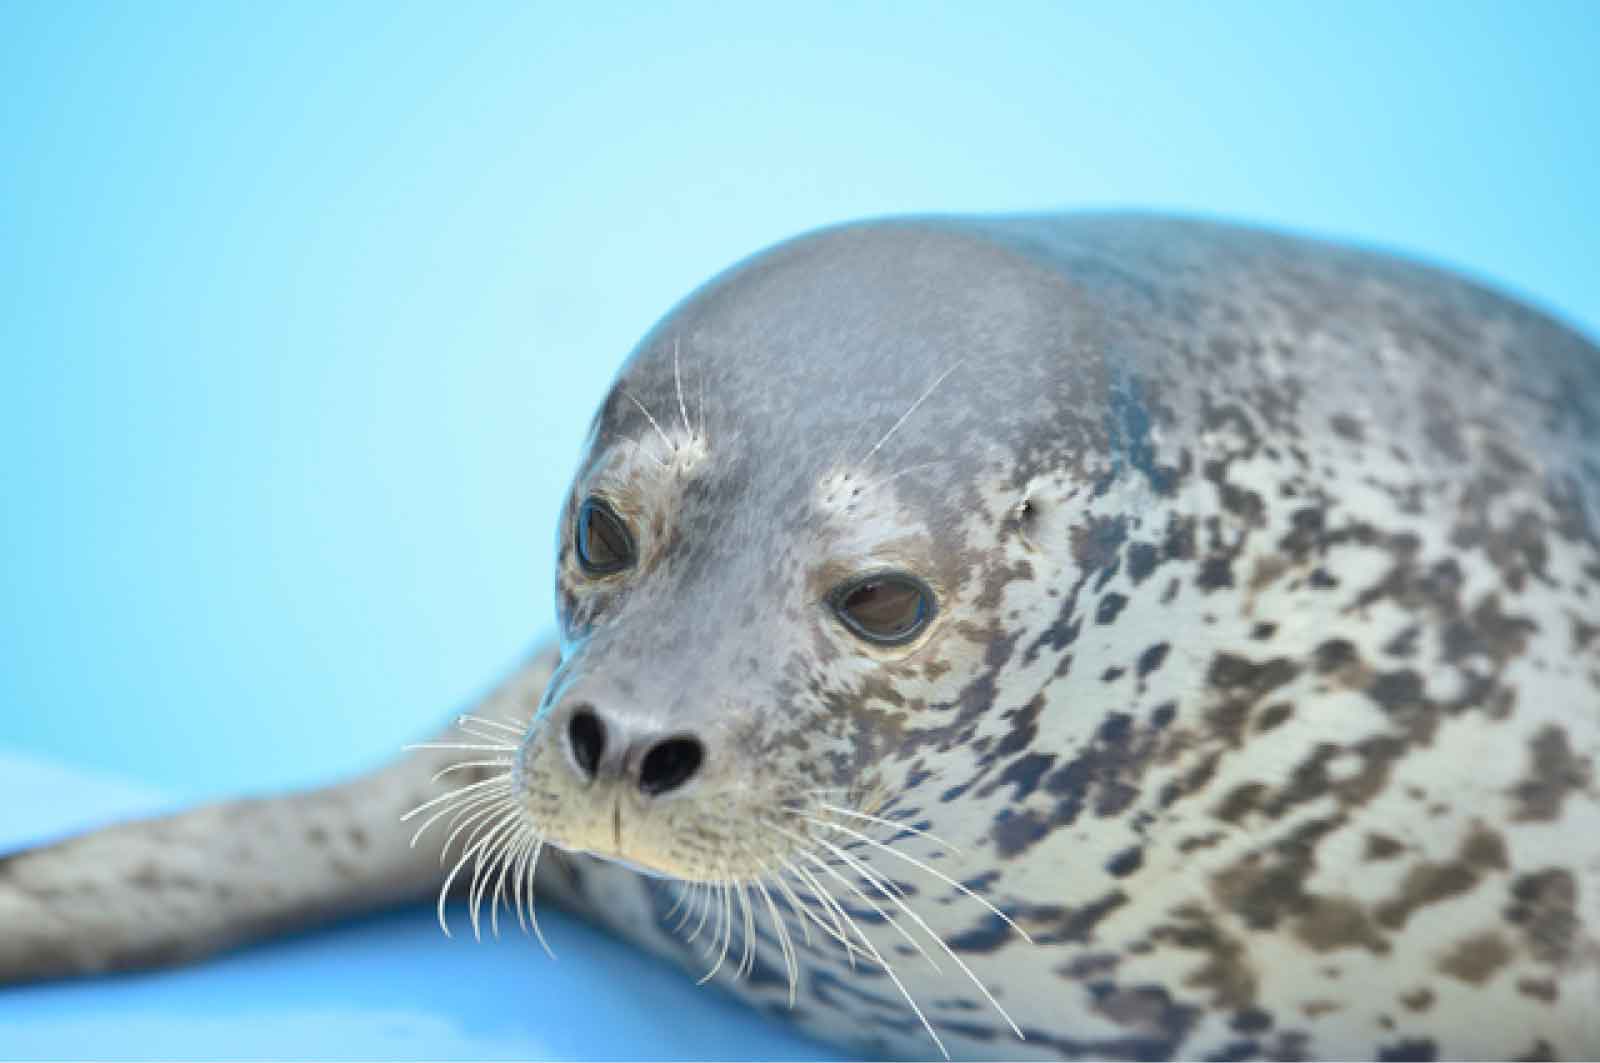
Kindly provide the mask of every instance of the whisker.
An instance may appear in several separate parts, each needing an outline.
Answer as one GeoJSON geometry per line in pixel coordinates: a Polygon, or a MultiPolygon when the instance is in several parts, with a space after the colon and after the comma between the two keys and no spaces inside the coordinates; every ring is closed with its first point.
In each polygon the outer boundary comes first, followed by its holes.
{"type": "MultiPolygon", "coordinates": [[[[895,930],[925,958],[936,971],[940,970],[938,963],[916,938],[901,926],[899,922],[858,886],[843,876],[833,867],[820,859],[807,848],[801,854],[802,858],[811,860],[828,875],[834,878],[852,892],[887,924],[895,930]]],[[[778,827],[774,828],[803,845],[805,841],[778,827]]],[[[842,852],[837,847],[819,839],[822,845],[828,846],[836,853],[842,852]]],[[[769,822],[768,827],[775,826],[769,822]]],[[[873,881],[868,877],[869,884],[873,881]]]]}
{"type": "Polygon", "coordinates": [[[466,761],[450,765],[434,773],[430,778],[430,782],[438,782],[447,775],[454,772],[479,767],[511,767],[513,763],[510,759],[496,758],[498,759],[466,761]]]}
{"type": "Polygon", "coordinates": [[[883,486],[894,480],[906,475],[932,468],[955,464],[953,459],[916,464],[900,470],[874,481],[861,485],[860,491],[864,492],[874,490],[883,486]]]}
{"type": "Polygon", "coordinates": [[[524,732],[524,726],[509,722],[473,714],[462,714],[457,717],[457,725],[459,726],[470,723],[506,731],[520,740],[524,732]]]}
{"type": "Polygon", "coordinates": [[[436,910],[439,923],[446,937],[452,937],[446,917],[446,907],[450,887],[469,858],[475,857],[489,840],[488,836],[470,844],[463,852],[449,873],[440,889],[436,910]]]}
{"type": "Polygon", "coordinates": [[[958,361],[940,375],[890,428],[867,453],[861,461],[862,465],[872,457],[956,369],[964,363],[958,361]]]}
{"type": "Polygon", "coordinates": [[[479,790],[494,784],[509,785],[509,775],[502,775],[479,781],[426,801],[407,812],[400,817],[400,822],[405,822],[424,810],[431,808],[439,804],[473,791],[479,790]]]}
{"type": "MultiPolygon", "coordinates": [[[[943,1058],[950,1059],[949,1052],[929,1021],[899,977],[894,968],[880,952],[848,912],[843,912],[846,919],[871,956],[885,972],[938,1048],[943,1058]]],[[[834,871],[807,851],[803,855],[808,857],[835,877],[846,881],[834,871]]]]}
{"type": "Polygon", "coordinates": [[[535,908],[535,888],[537,864],[544,847],[544,841],[542,837],[535,843],[526,872],[527,896],[527,910],[528,918],[534,934],[546,954],[553,960],[555,955],[545,938],[537,920],[535,908]]]}
{"type": "Polygon", "coordinates": [[[925,838],[958,854],[962,852],[960,848],[932,833],[904,823],[860,812],[824,802],[819,806],[828,811],[880,824],[901,831],[925,838]]]}
{"type": "Polygon", "coordinates": [[[686,433],[692,438],[694,433],[688,415],[684,399],[679,362],[679,342],[675,337],[673,349],[673,371],[678,403],[686,433]]]}
{"type": "MultiPolygon", "coordinates": [[[[893,901],[907,917],[916,923],[958,966],[979,991],[983,994],[990,1004],[1006,1021],[1018,1038],[1025,1040],[1025,1036],[1020,1028],[994,997],[987,987],[970,968],[926,922],[923,918],[902,899],[894,896],[893,901]]],[[[841,849],[824,840],[822,844],[840,854],[842,858],[856,864],[854,858],[844,856],[841,849]]],[[[865,867],[857,869],[865,876],[865,867]]]]}
{"type": "Polygon", "coordinates": [[[511,752],[516,750],[521,740],[519,731],[515,743],[508,734],[502,731],[489,728],[477,723],[468,721],[458,721],[455,728],[464,736],[484,742],[510,746],[511,752]]]}
{"type": "Polygon", "coordinates": [[[720,897],[718,936],[721,941],[720,951],[714,966],[696,983],[702,985],[714,977],[726,959],[732,936],[732,909],[729,889],[725,881],[717,884],[720,897]]]}
{"type": "MultiPolygon", "coordinates": [[[[777,906],[762,879],[757,877],[755,883],[766,904],[784,960],[789,988],[788,999],[790,1010],[795,1007],[797,1000],[798,966],[792,943],[787,932],[785,921],[780,916],[777,906]]],[[[762,870],[764,876],[767,872],[763,864],[762,870]]]]}
{"type": "Polygon", "coordinates": [[[801,900],[781,876],[787,865],[785,860],[785,867],[780,867],[778,874],[774,876],[773,883],[784,896],[786,902],[799,917],[799,924],[805,944],[810,948],[813,944],[806,916],[811,915],[808,909],[803,908],[801,900]]]}
{"type": "MultiPolygon", "coordinates": [[[[447,805],[439,809],[423,822],[411,838],[410,847],[414,848],[424,833],[435,823],[454,812],[458,817],[471,809],[505,800],[509,797],[510,791],[509,783],[504,790],[491,791],[481,794],[468,796],[459,805],[455,804],[447,805]]],[[[442,847],[441,858],[444,850],[448,848],[448,844],[442,847]]],[[[457,821],[452,820],[452,825],[457,821]]]]}
{"type": "Polygon", "coordinates": [[[687,943],[693,943],[704,928],[710,914],[713,889],[711,883],[702,883],[702,894],[699,920],[694,930],[687,939],[687,943]]]}
{"type": "Polygon", "coordinates": [[[525,829],[518,841],[514,855],[505,863],[491,906],[491,924],[494,935],[498,938],[498,926],[497,917],[502,898],[502,889],[509,909],[514,913],[524,934],[528,931],[520,904],[520,894],[516,888],[528,856],[538,837],[537,833],[530,829],[525,829]]]}
{"type": "Polygon", "coordinates": [[[834,924],[834,929],[830,929],[818,920],[818,925],[843,945],[846,950],[846,957],[852,969],[855,968],[857,955],[871,956],[850,941],[844,923],[850,919],[829,891],[807,870],[793,863],[787,863],[788,871],[801,880],[817,903],[834,924]]]}
{"type": "Polygon", "coordinates": [[[754,919],[745,884],[742,880],[736,880],[735,884],[743,923],[743,946],[740,963],[735,977],[747,977],[752,972],[755,959],[755,940],[754,919]]]}
{"type": "MultiPolygon", "coordinates": [[[[626,397],[642,412],[663,442],[670,452],[674,448],[671,440],[650,412],[639,399],[624,389],[621,393],[626,397]]],[[[651,456],[660,466],[667,467],[669,463],[653,456],[651,456]]]]}
{"type": "Polygon", "coordinates": [[[502,744],[424,743],[416,743],[401,747],[406,751],[463,751],[486,752],[502,752],[513,753],[517,751],[517,746],[502,744]]]}
{"type": "Polygon", "coordinates": [[[693,893],[694,882],[684,883],[673,879],[670,884],[675,894],[675,901],[671,908],[661,916],[659,922],[664,923],[669,920],[684,907],[686,899],[693,893]]]}
{"type": "Polygon", "coordinates": [[[441,851],[440,862],[442,866],[456,837],[471,826],[471,829],[463,843],[463,850],[470,849],[485,829],[495,822],[492,818],[500,809],[500,801],[484,802],[469,815],[464,816],[455,825],[448,836],[441,851]]]}
{"type": "Polygon", "coordinates": [[[516,837],[521,825],[516,810],[512,808],[508,810],[504,819],[498,822],[490,836],[496,839],[475,862],[472,886],[469,892],[469,912],[475,940],[481,941],[480,920],[480,907],[496,868],[502,865],[507,855],[507,845],[516,837]]]}
{"type": "Polygon", "coordinates": [[[974,900],[998,917],[1030,944],[1034,943],[1032,937],[1013,920],[992,903],[958,881],[917,859],[851,828],[807,815],[808,820],[821,826],[847,834],[930,874],[974,900]]]}

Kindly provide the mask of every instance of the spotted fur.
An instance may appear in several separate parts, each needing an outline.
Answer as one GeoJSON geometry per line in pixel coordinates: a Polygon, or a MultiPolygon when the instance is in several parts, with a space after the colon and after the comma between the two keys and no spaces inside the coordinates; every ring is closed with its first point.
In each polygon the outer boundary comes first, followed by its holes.
{"type": "MultiPolygon", "coordinates": [[[[841,825],[787,814],[823,791],[949,842],[903,831],[892,844],[987,898],[1033,938],[913,864],[869,861],[1018,1023],[1021,1041],[969,981],[923,962],[897,928],[848,895],[843,903],[906,989],[823,934],[801,943],[794,1008],[773,924],[750,923],[751,970],[718,978],[753,1003],[866,1054],[927,1055],[931,1045],[905,997],[916,1000],[953,1054],[980,1057],[1582,1057],[1600,1052],[1600,351],[1561,324],[1468,280],[1386,255],[1227,225],[1136,216],[881,221],[827,230],[766,251],[706,285],[644,338],[602,409],[575,480],[557,556],[562,655],[551,682],[517,685],[518,718],[532,718],[514,764],[520,815],[554,845],[591,854],[545,876],[545,887],[652,949],[704,970],[703,942],[684,941],[670,879],[758,881],[841,825]],[[575,775],[561,745],[575,707],[597,705],[620,735],[695,734],[708,751],[696,780],[668,800],[643,801],[575,775]],[[826,607],[840,581],[883,568],[916,573],[940,603],[931,627],[906,646],[864,646],[826,607]],[[639,563],[598,581],[577,568],[570,529],[578,504],[604,496],[633,528],[639,563]]],[[[83,858],[53,850],[18,858],[34,879],[83,858]]]]}

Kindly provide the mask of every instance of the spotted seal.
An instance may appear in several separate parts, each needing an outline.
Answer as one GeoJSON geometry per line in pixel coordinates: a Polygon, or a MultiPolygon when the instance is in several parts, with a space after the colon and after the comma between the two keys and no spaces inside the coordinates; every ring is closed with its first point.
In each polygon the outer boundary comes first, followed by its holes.
{"type": "Polygon", "coordinates": [[[217,807],[88,836],[0,863],[0,971],[8,978],[169,962],[284,926],[438,886],[437,848],[407,849],[412,827],[445,833],[476,922],[507,899],[531,916],[531,884],[826,1038],[867,1054],[1142,1058],[1596,1056],[1600,1037],[1600,351],[1566,327],[1477,283],[1384,254],[1230,225],[1155,216],[897,219],[835,228],[778,245],[711,281],[654,328],[628,361],[594,422],[557,539],[559,648],[540,652],[448,737],[373,777],[316,794],[217,807]]]}

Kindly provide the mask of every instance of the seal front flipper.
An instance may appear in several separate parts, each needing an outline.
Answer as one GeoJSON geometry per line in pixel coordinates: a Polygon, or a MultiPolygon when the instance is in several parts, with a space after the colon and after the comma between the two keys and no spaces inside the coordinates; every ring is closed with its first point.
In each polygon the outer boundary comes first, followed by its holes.
{"type": "MultiPolygon", "coordinates": [[[[371,774],[318,790],[209,805],[162,818],[120,824],[40,848],[0,857],[0,984],[154,967],[190,961],[261,938],[424,897],[443,880],[438,844],[410,846],[415,828],[400,822],[405,812],[468,781],[460,771],[436,780],[436,772],[462,758],[447,751],[425,749],[411,752],[371,774]]],[[[558,657],[553,647],[540,648],[471,710],[479,716],[526,721],[538,703],[558,657]]]]}

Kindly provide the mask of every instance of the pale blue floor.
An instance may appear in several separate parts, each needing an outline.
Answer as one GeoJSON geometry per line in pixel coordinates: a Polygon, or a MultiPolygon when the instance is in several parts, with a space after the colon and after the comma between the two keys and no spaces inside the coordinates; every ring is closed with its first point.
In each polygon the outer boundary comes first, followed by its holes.
{"type": "MultiPolygon", "coordinates": [[[[516,933],[482,943],[442,937],[430,910],[419,908],[245,950],[196,967],[152,974],[0,990],[0,1057],[134,1059],[339,1057],[343,1058],[788,1059],[835,1058],[827,1049],[762,1018],[715,990],[696,988],[691,978],[556,910],[540,917],[558,959],[550,961],[534,942],[516,933]]],[[[0,753],[0,852],[112,818],[161,810],[168,803],[157,793],[0,753]]]]}

